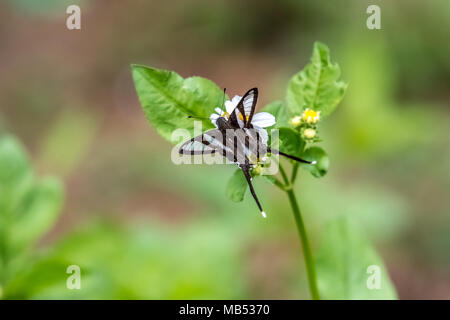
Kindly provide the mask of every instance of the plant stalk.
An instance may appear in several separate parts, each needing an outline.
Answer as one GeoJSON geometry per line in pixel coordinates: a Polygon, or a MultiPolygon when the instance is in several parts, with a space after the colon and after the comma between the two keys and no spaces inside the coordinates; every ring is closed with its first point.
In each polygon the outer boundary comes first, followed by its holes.
{"type": "Polygon", "coordinates": [[[317,283],[317,279],[314,260],[312,254],[308,238],[304,224],[299,207],[297,201],[296,197],[292,188],[286,191],[288,195],[295,219],[296,223],[302,246],[305,262],[311,296],[313,300],[320,300],[320,298],[317,283]]]}
{"type": "Polygon", "coordinates": [[[317,284],[317,279],[314,260],[312,254],[307,234],[302,217],[301,213],[293,188],[294,183],[297,176],[298,170],[298,164],[294,165],[290,182],[288,179],[286,173],[280,162],[279,167],[281,175],[286,185],[286,187],[282,189],[287,193],[293,212],[302,246],[305,262],[308,281],[311,297],[314,300],[320,300],[320,297],[317,284]]]}

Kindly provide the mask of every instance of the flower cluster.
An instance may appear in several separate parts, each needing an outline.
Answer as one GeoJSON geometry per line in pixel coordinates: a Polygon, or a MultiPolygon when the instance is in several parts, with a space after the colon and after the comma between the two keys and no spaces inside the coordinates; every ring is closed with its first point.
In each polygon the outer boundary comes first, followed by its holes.
{"type": "Polygon", "coordinates": [[[306,108],[303,112],[301,116],[296,116],[291,119],[290,123],[294,128],[298,128],[301,134],[305,141],[310,142],[318,142],[317,131],[317,124],[320,119],[320,111],[316,111],[312,109],[306,108]]]}

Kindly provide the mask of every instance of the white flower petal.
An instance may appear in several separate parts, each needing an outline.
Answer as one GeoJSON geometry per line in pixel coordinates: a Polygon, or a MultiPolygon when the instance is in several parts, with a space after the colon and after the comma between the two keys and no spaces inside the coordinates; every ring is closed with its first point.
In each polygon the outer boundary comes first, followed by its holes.
{"type": "Polygon", "coordinates": [[[214,109],[216,113],[220,116],[223,114],[223,110],[219,108],[216,108],[214,109]]]}
{"type": "Polygon", "coordinates": [[[214,113],[212,115],[211,113],[210,119],[213,125],[217,127],[217,126],[216,122],[219,117],[219,115],[214,113]]]}
{"type": "Polygon", "coordinates": [[[252,123],[254,126],[263,127],[261,128],[268,127],[269,127],[275,124],[275,117],[271,114],[267,112],[261,112],[255,114],[252,119],[252,123]]]}
{"type": "Polygon", "coordinates": [[[226,101],[225,102],[225,107],[228,114],[231,114],[235,107],[232,101],[228,100],[226,101]]]}
{"type": "Polygon", "coordinates": [[[238,103],[239,103],[242,98],[241,96],[235,95],[232,100],[232,102],[234,105],[236,107],[238,103]]]}

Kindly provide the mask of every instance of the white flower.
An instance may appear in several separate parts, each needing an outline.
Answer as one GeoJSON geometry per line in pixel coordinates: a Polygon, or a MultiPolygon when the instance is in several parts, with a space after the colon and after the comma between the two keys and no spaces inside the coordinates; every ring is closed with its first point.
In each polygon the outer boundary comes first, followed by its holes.
{"type": "Polygon", "coordinates": [[[294,127],[296,127],[300,126],[301,122],[302,122],[302,118],[300,116],[296,116],[294,117],[290,120],[290,124],[294,127]]]}
{"type": "MultiPolygon", "coordinates": [[[[217,127],[217,126],[216,122],[219,117],[224,117],[222,118],[228,119],[230,115],[233,111],[235,107],[233,103],[231,102],[234,101],[237,96],[235,96],[232,101],[228,101],[230,100],[225,101],[225,111],[219,108],[215,108],[215,113],[211,114],[210,119],[213,124],[217,127]]],[[[236,106],[239,101],[239,100],[235,103],[236,106]]]]}
{"type": "MultiPolygon", "coordinates": [[[[230,115],[235,109],[242,97],[235,95],[231,101],[229,100],[225,101],[225,111],[219,108],[215,108],[215,113],[211,114],[210,119],[213,124],[217,127],[216,122],[219,117],[223,117],[228,119],[230,115]]],[[[271,114],[267,112],[260,112],[253,115],[251,123],[255,129],[269,127],[275,124],[275,117],[271,114]]],[[[236,110],[237,114],[238,114],[237,119],[240,127],[242,128],[244,124],[242,114],[238,113],[240,111],[236,110]]],[[[245,107],[244,108],[246,119],[248,119],[251,110],[251,106],[245,107]]]]}
{"type": "Polygon", "coordinates": [[[315,136],[316,135],[316,131],[315,130],[311,128],[306,128],[308,129],[303,130],[303,136],[307,139],[313,139],[315,136]]]}

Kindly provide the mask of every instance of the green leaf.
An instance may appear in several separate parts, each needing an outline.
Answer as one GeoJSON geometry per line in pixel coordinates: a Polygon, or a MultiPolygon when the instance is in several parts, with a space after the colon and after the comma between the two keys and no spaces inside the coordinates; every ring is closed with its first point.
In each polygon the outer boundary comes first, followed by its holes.
{"type": "Polygon", "coordinates": [[[244,175],[241,169],[237,169],[231,177],[228,182],[226,189],[226,196],[231,200],[235,202],[241,202],[244,198],[245,193],[247,189],[248,185],[244,175]]]}
{"type": "MultiPolygon", "coordinates": [[[[262,110],[263,112],[267,112],[271,114],[275,117],[276,121],[276,123],[273,127],[277,127],[276,128],[289,126],[289,119],[287,111],[287,107],[285,103],[281,100],[277,100],[277,101],[272,102],[264,107],[262,110]]],[[[269,130],[272,128],[272,127],[268,127],[270,128],[265,128],[269,130]]]]}
{"type": "Polygon", "coordinates": [[[315,177],[323,177],[327,173],[329,166],[329,159],[327,154],[322,148],[314,146],[306,149],[301,156],[304,160],[312,161],[316,161],[316,164],[311,164],[301,163],[301,166],[308,171],[315,177]]]}
{"type": "Polygon", "coordinates": [[[284,128],[279,128],[279,149],[280,151],[293,156],[299,156],[302,154],[305,144],[305,143],[300,136],[298,132],[290,128],[286,128],[282,127],[284,128]]]}
{"type": "MultiPolygon", "coordinates": [[[[82,291],[80,290],[67,290],[66,283],[69,274],[66,273],[67,267],[74,263],[73,262],[61,259],[62,260],[55,259],[47,254],[39,258],[42,260],[33,261],[33,263],[28,264],[13,277],[4,289],[4,299],[20,299],[25,300],[40,293],[40,291],[50,288],[59,287],[69,292],[69,296],[74,291],[82,291]]],[[[86,272],[85,268],[83,268],[83,278],[85,278],[86,272]]],[[[61,298],[63,293],[62,291],[60,296],[61,298]]]]}
{"type": "Polygon", "coordinates": [[[63,193],[61,183],[57,180],[53,178],[45,178],[34,184],[28,191],[22,200],[21,205],[15,213],[13,222],[10,228],[10,234],[15,235],[11,240],[11,246],[14,246],[13,250],[20,250],[28,244],[34,241],[52,227],[57,218],[61,208],[63,200],[63,193]]]}
{"type": "Polygon", "coordinates": [[[188,130],[192,136],[194,125],[194,120],[187,117],[191,116],[205,118],[205,119],[195,121],[201,121],[202,125],[202,131],[214,127],[209,119],[215,108],[221,106],[224,98],[224,94],[222,90],[211,81],[200,77],[183,78],[175,72],[142,66],[136,65],[132,65],[132,73],[137,93],[141,104],[145,114],[150,123],[154,126],[160,135],[173,143],[179,143],[172,136],[173,131],[179,128],[188,130]]]}
{"type": "Polygon", "coordinates": [[[244,237],[235,223],[229,223],[225,220],[217,225],[217,220],[200,218],[174,229],[155,221],[141,222],[132,225],[118,224],[108,220],[91,222],[62,235],[46,252],[35,259],[35,263],[27,265],[3,290],[5,299],[235,299],[244,299],[248,293],[243,261],[247,255],[244,246],[239,246],[244,237]],[[67,290],[66,281],[69,276],[66,272],[68,266],[74,264],[81,267],[81,290],[67,290]],[[191,258],[197,255],[204,257],[201,261],[191,258]]]}
{"type": "Polygon", "coordinates": [[[347,217],[341,217],[330,223],[326,232],[316,259],[319,289],[322,298],[327,299],[396,299],[397,295],[381,259],[360,231],[351,222],[347,217]],[[377,284],[376,279],[380,279],[377,284]]]}
{"type": "Polygon", "coordinates": [[[18,141],[9,135],[0,136],[0,282],[5,283],[16,272],[23,261],[25,250],[30,244],[49,229],[53,224],[61,207],[62,199],[62,187],[56,180],[49,178],[39,181],[35,180],[25,152],[18,141]]]}
{"type": "MultiPolygon", "coordinates": [[[[0,138],[0,220],[2,217],[6,219],[8,215],[12,212],[29,186],[32,180],[32,171],[29,166],[28,157],[18,141],[14,138],[8,135],[2,135],[0,138]]],[[[2,224],[0,223],[0,229],[2,224]]]]}
{"type": "Polygon", "coordinates": [[[342,81],[338,81],[340,77],[340,68],[337,63],[332,63],[330,59],[330,55],[328,47],[320,42],[315,42],[311,62],[301,71],[292,77],[288,85],[287,94],[287,101],[288,107],[292,116],[301,114],[305,108],[310,108],[321,112],[321,116],[326,116],[330,114],[341,100],[348,85],[342,81]]]}

